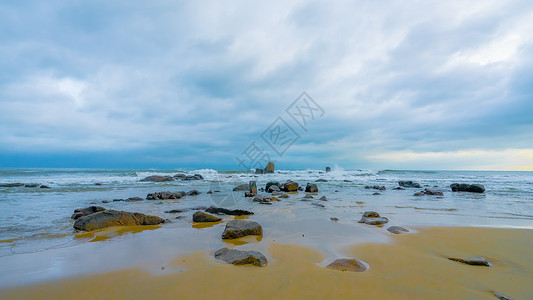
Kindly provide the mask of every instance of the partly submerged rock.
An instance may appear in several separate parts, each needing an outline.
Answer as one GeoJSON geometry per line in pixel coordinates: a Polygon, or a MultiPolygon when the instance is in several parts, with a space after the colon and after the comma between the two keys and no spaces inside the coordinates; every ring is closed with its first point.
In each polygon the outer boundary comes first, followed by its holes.
{"type": "Polygon", "coordinates": [[[238,216],[245,215],[253,215],[254,213],[250,211],[243,210],[237,209],[232,210],[224,208],[219,208],[212,206],[204,210],[206,212],[214,214],[219,214],[234,215],[238,216]]]}
{"type": "Polygon", "coordinates": [[[318,179],[314,182],[329,182],[325,179],[318,179]]]}
{"type": "Polygon", "coordinates": [[[247,220],[232,220],[227,223],[224,231],[222,235],[222,239],[233,239],[242,237],[250,235],[262,235],[263,232],[260,224],[256,222],[247,220]]]}
{"type": "Polygon", "coordinates": [[[490,264],[485,258],[481,257],[472,257],[464,259],[458,258],[449,258],[449,260],[455,261],[470,265],[481,266],[490,266],[490,264]]]}
{"type": "Polygon", "coordinates": [[[360,223],[364,223],[368,225],[380,225],[388,223],[388,219],[384,217],[381,217],[378,212],[372,211],[366,211],[358,222],[360,223]]]}
{"type": "Polygon", "coordinates": [[[222,219],[217,217],[201,211],[198,211],[193,214],[193,222],[217,222],[222,220],[222,219]]]}
{"type": "Polygon", "coordinates": [[[359,260],[350,258],[344,258],[340,259],[337,259],[325,267],[327,268],[339,271],[361,272],[365,271],[368,269],[367,265],[363,262],[359,260]]]}
{"type": "Polygon", "coordinates": [[[264,170],[264,173],[274,173],[275,167],[274,163],[273,162],[269,162],[266,166],[264,170]]]}
{"type": "Polygon", "coordinates": [[[330,167],[326,167],[325,169],[326,173],[331,172],[331,168],[330,167]]]}
{"type": "Polygon", "coordinates": [[[280,187],[280,183],[276,181],[269,181],[271,182],[267,182],[265,187],[265,191],[267,191],[268,193],[269,188],[274,185],[278,187],[279,189],[280,187]]]}
{"type": "Polygon", "coordinates": [[[145,200],[140,197],[131,197],[126,199],[123,201],[130,202],[135,202],[141,201],[145,200]]]}
{"type": "Polygon", "coordinates": [[[186,176],[183,180],[189,181],[192,180],[202,180],[205,178],[200,174],[193,174],[195,175],[190,175],[186,176]]]}
{"type": "Polygon", "coordinates": [[[177,213],[181,213],[187,211],[183,209],[173,209],[171,210],[165,211],[165,213],[170,213],[172,214],[177,213]]]}
{"type": "Polygon", "coordinates": [[[267,264],[267,260],[265,256],[259,252],[253,251],[244,251],[233,249],[223,248],[216,251],[214,255],[216,259],[222,260],[229,264],[240,265],[244,265],[249,264],[261,267],[267,264]]]}
{"type": "Polygon", "coordinates": [[[421,188],[421,185],[418,183],[411,181],[399,181],[398,184],[402,187],[417,188],[421,188]]]}
{"type": "Polygon", "coordinates": [[[0,187],[20,187],[26,185],[23,183],[3,183],[5,184],[0,184],[0,187]]]}
{"type": "Polygon", "coordinates": [[[318,199],[322,201],[327,201],[327,197],[325,196],[323,196],[318,199]]]}
{"type": "Polygon", "coordinates": [[[180,173],[176,174],[173,176],[173,178],[183,180],[186,178],[186,174],[180,173]]]}
{"type": "Polygon", "coordinates": [[[283,187],[283,191],[288,192],[293,192],[298,191],[298,187],[299,187],[298,183],[290,180],[288,180],[284,183],[283,187]]]}
{"type": "Polygon", "coordinates": [[[274,192],[273,191],[272,196],[275,196],[279,198],[289,198],[289,195],[286,194],[281,192],[274,192]]]}
{"type": "Polygon", "coordinates": [[[172,193],[168,191],[164,191],[166,192],[161,192],[151,193],[147,194],[146,199],[149,200],[156,200],[175,199],[179,199],[185,196],[185,192],[172,193]]]}
{"type": "Polygon", "coordinates": [[[75,220],[81,217],[85,216],[98,212],[106,210],[104,207],[96,206],[90,206],[88,207],[79,209],[75,209],[74,212],[74,213],[71,217],[71,219],[75,219],[75,220]]]}
{"type": "Polygon", "coordinates": [[[52,188],[49,186],[45,185],[41,185],[40,188],[47,189],[52,188]]]}
{"type": "Polygon", "coordinates": [[[500,300],[512,300],[514,299],[510,297],[498,292],[493,292],[493,295],[500,300]]]}
{"type": "Polygon", "coordinates": [[[329,219],[335,222],[339,221],[340,220],[336,217],[332,217],[329,219]]]}
{"type": "Polygon", "coordinates": [[[144,177],[146,178],[139,180],[142,182],[159,182],[174,181],[174,178],[170,176],[165,176],[155,175],[151,175],[153,176],[144,177]]]}
{"type": "Polygon", "coordinates": [[[274,185],[273,185],[271,186],[267,189],[268,194],[269,193],[276,192],[282,191],[281,190],[278,186],[274,185]]]}
{"type": "Polygon", "coordinates": [[[24,184],[24,187],[32,188],[39,187],[39,184],[24,184]]]}
{"type": "Polygon", "coordinates": [[[312,183],[307,183],[305,190],[307,192],[313,193],[317,193],[318,192],[318,188],[316,184],[312,183]]]}
{"type": "Polygon", "coordinates": [[[249,184],[241,184],[233,188],[233,191],[248,191],[249,189],[249,184]]]}
{"type": "Polygon", "coordinates": [[[484,186],[480,184],[464,184],[454,183],[450,185],[450,187],[454,192],[461,191],[471,192],[478,193],[483,193],[485,190],[484,186]]]}
{"type": "Polygon", "coordinates": [[[124,226],[147,225],[157,225],[165,222],[165,220],[156,216],[145,215],[141,213],[135,213],[122,211],[106,210],[87,215],[79,218],[75,222],[73,227],[79,230],[90,231],[112,226],[124,226]]]}
{"type": "Polygon", "coordinates": [[[188,192],[187,193],[188,196],[193,196],[198,195],[201,193],[197,190],[192,190],[188,192]]]}
{"type": "Polygon", "coordinates": [[[426,188],[423,193],[426,195],[432,195],[439,196],[443,196],[443,192],[439,190],[428,189],[426,188]]]}
{"type": "Polygon", "coordinates": [[[387,228],[387,232],[388,231],[394,234],[398,234],[405,233],[409,232],[409,230],[403,227],[399,226],[391,226],[387,228]]]}

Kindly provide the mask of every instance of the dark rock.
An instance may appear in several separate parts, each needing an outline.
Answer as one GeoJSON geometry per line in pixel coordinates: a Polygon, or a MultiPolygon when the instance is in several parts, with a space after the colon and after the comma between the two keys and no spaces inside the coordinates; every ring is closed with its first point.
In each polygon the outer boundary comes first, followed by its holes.
{"type": "Polygon", "coordinates": [[[211,190],[209,190],[205,193],[207,194],[211,194],[214,192],[211,190]]]}
{"type": "Polygon", "coordinates": [[[0,187],[20,187],[26,185],[23,183],[3,183],[5,184],[0,184],[0,187]]]}
{"type": "Polygon", "coordinates": [[[143,199],[139,197],[132,197],[128,198],[124,201],[129,202],[134,202],[143,201],[143,199]]]}
{"type": "Polygon", "coordinates": [[[174,181],[174,178],[170,176],[166,176],[152,175],[140,180],[142,182],[161,182],[174,181]]]}
{"type": "Polygon", "coordinates": [[[434,190],[428,189],[426,188],[424,192],[425,195],[432,195],[439,196],[443,196],[443,192],[438,190],[434,190]]]}
{"type": "Polygon", "coordinates": [[[109,203],[112,201],[107,200],[103,200],[102,203],[109,203]]]}
{"type": "Polygon", "coordinates": [[[417,192],[412,195],[416,196],[422,196],[426,195],[422,192],[417,192]]]}
{"type": "Polygon", "coordinates": [[[378,192],[375,192],[371,195],[382,195],[378,192]]]}
{"type": "Polygon", "coordinates": [[[449,260],[455,261],[470,265],[481,266],[490,266],[490,264],[485,258],[481,257],[471,257],[466,259],[456,258],[449,258],[449,260]]]}
{"type": "Polygon", "coordinates": [[[161,192],[151,193],[147,194],[146,200],[159,200],[174,199],[178,199],[182,198],[185,194],[184,192],[174,193],[172,193],[167,191],[165,192],[161,192]]]}
{"type": "Polygon", "coordinates": [[[245,193],[245,197],[255,197],[253,196],[257,195],[252,193],[248,191],[246,192],[245,193]]]}
{"type": "Polygon", "coordinates": [[[267,264],[267,260],[265,256],[259,252],[253,251],[244,251],[233,249],[223,248],[216,251],[214,255],[216,259],[218,259],[230,264],[239,265],[244,265],[249,264],[261,267],[267,264]]]}
{"type": "Polygon", "coordinates": [[[307,194],[302,198],[307,199],[312,199],[315,197],[311,196],[313,195],[307,194]]]}
{"type": "Polygon", "coordinates": [[[268,181],[265,187],[265,191],[269,192],[268,191],[271,186],[278,186],[276,187],[280,188],[280,183],[275,181],[270,181],[269,183],[268,181]]]}
{"type": "Polygon", "coordinates": [[[214,214],[219,214],[234,215],[238,216],[247,215],[253,215],[254,213],[250,211],[242,210],[238,209],[232,210],[224,208],[219,208],[212,206],[204,210],[206,211],[206,212],[214,214]]]}
{"type": "Polygon", "coordinates": [[[113,199],[113,203],[114,202],[126,201],[124,199],[113,199]]]}
{"type": "Polygon", "coordinates": [[[325,267],[327,268],[339,271],[361,272],[365,271],[368,269],[364,262],[361,261],[356,259],[343,258],[341,259],[337,259],[327,266],[325,267]]]}
{"type": "Polygon", "coordinates": [[[289,195],[286,194],[281,192],[274,192],[273,191],[272,196],[275,196],[279,198],[289,198],[289,195]]]}
{"type": "Polygon", "coordinates": [[[255,174],[264,174],[264,170],[262,169],[256,169],[255,172],[255,174]]]}
{"type": "Polygon", "coordinates": [[[38,184],[25,184],[24,187],[33,188],[37,187],[40,185],[38,184]]]}
{"type": "Polygon", "coordinates": [[[96,183],[93,185],[98,186],[102,186],[102,183],[96,183]]]}
{"type": "Polygon", "coordinates": [[[322,201],[327,201],[327,197],[325,196],[323,196],[318,199],[322,201]]]}
{"type": "Polygon", "coordinates": [[[187,193],[188,196],[193,196],[198,195],[201,193],[197,190],[192,190],[188,192],[187,193]]]}
{"type": "Polygon", "coordinates": [[[330,167],[326,167],[325,169],[326,173],[331,172],[331,168],[330,167]]]}
{"type": "Polygon", "coordinates": [[[313,205],[321,208],[325,208],[325,205],[320,203],[315,203],[317,202],[313,203],[311,204],[313,205]]]}
{"type": "Polygon", "coordinates": [[[339,221],[339,219],[335,217],[332,217],[329,219],[335,222],[339,221]]]}
{"type": "Polygon", "coordinates": [[[186,175],[182,173],[177,173],[179,174],[175,174],[173,177],[173,178],[183,180],[185,180],[186,176],[187,177],[186,175]]]}
{"type": "Polygon", "coordinates": [[[411,181],[399,181],[398,184],[402,187],[417,188],[421,188],[421,185],[418,183],[411,181]]]}
{"type": "Polygon", "coordinates": [[[299,186],[301,187],[298,187],[298,191],[304,191],[303,187],[299,186]]]}
{"type": "Polygon", "coordinates": [[[268,193],[277,192],[281,191],[279,190],[281,189],[277,186],[275,185],[271,185],[273,186],[270,186],[267,190],[268,193]]]}
{"type": "Polygon", "coordinates": [[[179,209],[172,209],[174,210],[165,211],[165,213],[173,213],[171,214],[176,213],[181,213],[186,211],[187,210],[179,209]]]}
{"type": "Polygon", "coordinates": [[[264,171],[266,173],[274,173],[275,166],[273,162],[269,162],[265,168],[264,171]]]}
{"type": "Polygon", "coordinates": [[[404,190],[404,188],[400,187],[397,187],[393,188],[393,190],[404,190]]]}
{"type": "Polygon", "coordinates": [[[512,300],[514,299],[510,297],[498,292],[493,292],[493,295],[500,300],[512,300]]]}
{"type": "Polygon", "coordinates": [[[314,182],[329,182],[327,180],[323,179],[318,179],[314,182]]]}
{"type": "Polygon", "coordinates": [[[222,220],[222,219],[212,215],[206,213],[204,212],[198,211],[193,214],[193,222],[217,222],[222,220]]]}
{"type": "Polygon", "coordinates": [[[90,231],[112,226],[125,226],[148,225],[157,225],[165,222],[165,220],[156,216],[151,216],[138,213],[110,210],[106,210],[87,215],[79,218],[75,222],[73,227],[79,230],[90,231]]]}
{"type": "Polygon", "coordinates": [[[454,183],[450,185],[450,187],[454,192],[458,191],[462,191],[478,193],[483,193],[485,190],[484,186],[480,184],[464,184],[454,183]]]}
{"type": "Polygon", "coordinates": [[[85,216],[98,212],[106,210],[104,207],[96,206],[91,206],[89,207],[83,208],[74,210],[74,214],[71,217],[71,219],[77,219],[81,217],[85,216]]]}
{"type": "Polygon", "coordinates": [[[256,181],[249,181],[248,188],[249,188],[249,192],[254,195],[257,194],[257,186],[256,181]]]}
{"type": "Polygon", "coordinates": [[[313,193],[317,193],[318,192],[318,188],[316,184],[312,183],[307,183],[305,190],[307,192],[313,193]]]}
{"type": "Polygon", "coordinates": [[[40,188],[47,189],[51,188],[50,187],[46,185],[41,185],[40,188]]]}
{"type": "Polygon", "coordinates": [[[409,230],[403,227],[399,226],[390,226],[387,230],[392,233],[397,234],[405,233],[409,232],[409,230]]]}
{"type": "Polygon", "coordinates": [[[233,188],[233,191],[249,191],[249,184],[241,184],[233,188]]]}
{"type": "Polygon", "coordinates": [[[222,235],[222,239],[233,239],[243,237],[249,235],[262,235],[263,231],[261,225],[257,222],[245,220],[232,220],[227,223],[224,231],[222,235]]]}
{"type": "Polygon", "coordinates": [[[353,182],[349,180],[343,180],[343,182],[347,182],[348,183],[353,182]]]}
{"type": "Polygon", "coordinates": [[[288,192],[293,192],[298,191],[298,183],[290,180],[287,180],[283,186],[283,191],[288,192]]]}

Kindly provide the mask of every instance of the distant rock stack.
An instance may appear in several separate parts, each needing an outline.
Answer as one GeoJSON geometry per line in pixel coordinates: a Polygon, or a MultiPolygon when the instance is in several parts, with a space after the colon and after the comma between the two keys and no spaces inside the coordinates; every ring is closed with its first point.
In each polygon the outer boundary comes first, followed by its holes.
{"type": "Polygon", "coordinates": [[[265,168],[263,169],[256,169],[255,174],[263,174],[274,173],[275,166],[273,162],[269,162],[265,168]]]}
{"type": "Polygon", "coordinates": [[[331,172],[331,168],[330,167],[326,167],[325,171],[327,172],[325,173],[331,172]]]}

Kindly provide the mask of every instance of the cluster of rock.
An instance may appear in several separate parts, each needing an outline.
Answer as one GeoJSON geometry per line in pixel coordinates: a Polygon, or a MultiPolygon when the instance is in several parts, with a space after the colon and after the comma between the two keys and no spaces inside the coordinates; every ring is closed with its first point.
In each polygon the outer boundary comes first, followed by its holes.
{"type": "Polygon", "coordinates": [[[169,176],[153,175],[140,180],[142,182],[164,182],[178,180],[188,180],[186,181],[193,180],[202,180],[204,179],[202,175],[200,174],[188,175],[181,173],[180,173],[173,176],[169,176]]]}
{"type": "Polygon", "coordinates": [[[426,188],[425,190],[418,192],[414,193],[414,196],[421,196],[428,195],[439,196],[443,196],[443,192],[439,190],[435,190],[429,189],[426,188]]]}
{"type": "Polygon", "coordinates": [[[148,225],[157,225],[165,222],[165,220],[159,217],[147,215],[140,213],[135,213],[123,211],[107,210],[105,208],[97,206],[93,206],[81,209],[76,209],[71,218],[76,220],[73,225],[74,229],[86,231],[90,231],[113,226],[125,226],[148,225]]]}
{"type": "Polygon", "coordinates": [[[273,162],[269,162],[264,169],[257,169],[255,170],[255,174],[265,174],[274,173],[275,167],[274,163],[273,162]]]}
{"type": "Polygon", "coordinates": [[[0,187],[20,187],[35,188],[39,187],[40,188],[50,188],[49,186],[40,184],[28,183],[29,184],[21,183],[0,183],[0,187]]]}
{"type": "Polygon", "coordinates": [[[201,193],[197,190],[192,190],[188,192],[181,191],[174,193],[168,191],[151,193],[147,194],[146,199],[147,200],[161,200],[174,199],[178,199],[182,198],[186,196],[192,196],[200,194],[201,193]]]}
{"type": "Polygon", "coordinates": [[[382,191],[386,190],[386,187],[384,186],[380,186],[376,185],[372,186],[367,185],[363,188],[368,189],[373,189],[382,191]]]}

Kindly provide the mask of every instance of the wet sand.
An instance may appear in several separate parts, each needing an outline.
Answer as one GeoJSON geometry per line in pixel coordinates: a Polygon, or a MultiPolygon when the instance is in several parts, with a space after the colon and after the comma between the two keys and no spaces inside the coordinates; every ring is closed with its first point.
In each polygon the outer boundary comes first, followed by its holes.
{"type": "Polygon", "coordinates": [[[0,290],[0,299],[174,299],[178,298],[249,299],[293,299],[298,298],[315,299],[354,298],[377,299],[498,299],[492,295],[493,290],[518,299],[531,299],[533,295],[533,230],[456,227],[417,228],[418,232],[401,235],[391,235],[392,243],[367,243],[348,247],[346,253],[369,264],[371,269],[361,273],[341,272],[324,268],[325,262],[332,259],[315,250],[295,245],[271,243],[266,254],[271,258],[267,267],[237,266],[224,264],[214,260],[212,250],[177,258],[168,266],[182,271],[156,276],[141,270],[124,270],[0,290]],[[492,267],[471,266],[448,260],[448,257],[467,257],[482,256],[492,263],[492,267]]]}

